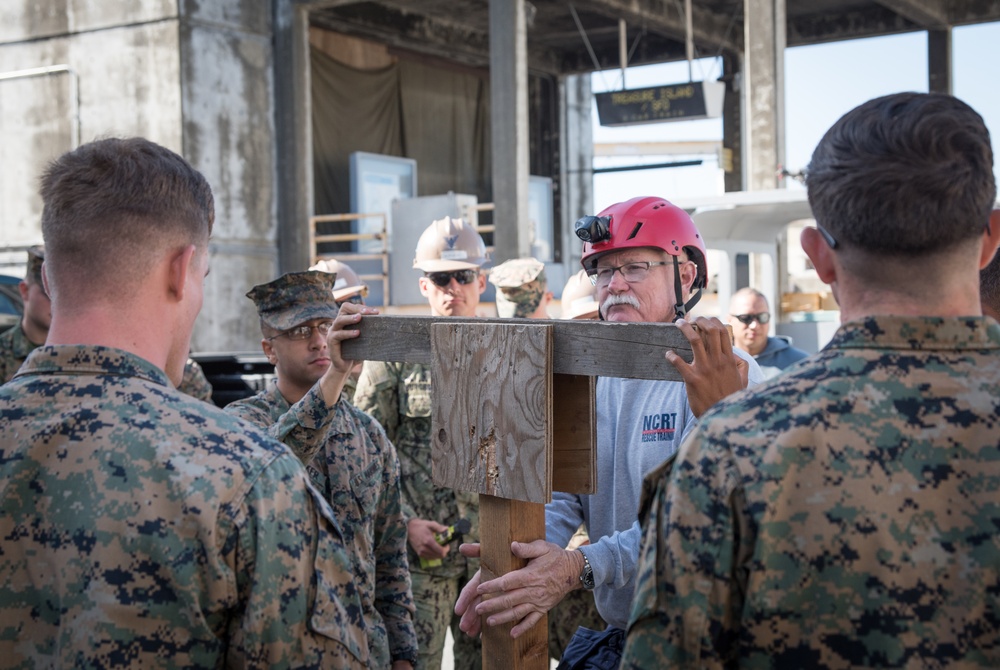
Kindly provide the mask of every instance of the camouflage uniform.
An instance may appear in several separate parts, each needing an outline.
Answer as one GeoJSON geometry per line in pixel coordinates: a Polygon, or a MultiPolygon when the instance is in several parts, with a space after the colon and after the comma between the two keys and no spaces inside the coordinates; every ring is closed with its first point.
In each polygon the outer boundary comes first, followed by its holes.
{"type": "MultiPolygon", "coordinates": [[[[365,362],[357,387],[355,402],[358,408],[369,413],[384,426],[399,455],[401,472],[402,510],[405,523],[414,518],[435,520],[448,525],[466,517],[473,525],[465,541],[478,541],[478,496],[435,486],[432,481],[431,431],[431,383],[429,366],[418,364],[375,362],[365,362]]],[[[461,632],[453,609],[461,588],[477,571],[478,561],[464,558],[453,544],[439,567],[423,568],[416,553],[408,546],[408,553],[416,611],[415,620],[419,647],[421,668],[438,668],[441,664],[446,631],[450,624],[455,640],[455,667],[465,669],[481,668],[481,646],[478,639],[473,639],[461,632]]]]}
{"type": "Polygon", "coordinates": [[[309,482],[305,469],[287,448],[218,409],[175,391],[162,371],[131,353],[99,346],[44,346],[33,352],[16,378],[0,389],[0,536],[4,537],[0,558],[0,656],[5,667],[311,667],[367,667],[367,640],[348,555],[331,509],[309,482]]]}
{"type": "Polygon", "coordinates": [[[185,364],[182,382],[177,388],[181,392],[201,400],[208,402],[212,402],[212,397],[213,389],[200,365],[192,359],[188,358],[185,364]]]}
{"type": "Polygon", "coordinates": [[[0,335],[0,384],[10,381],[28,356],[37,346],[29,340],[23,330],[22,325],[18,323],[0,335]]]}
{"type": "Polygon", "coordinates": [[[1000,325],[985,317],[930,318],[878,316],[844,324],[824,351],[750,392],[734,395],[707,412],[675,458],[646,480],[642,510],[644,539],[623,667],[790,667],[800,668],[915,667],[1000,667],[1000,509],[996,497],[1000,484],[1000,325]]]}
{"type": "Polygon", "coordinates": [[[228,405],[226,411],[268,430],[272,436],[288,445],[305,464],[315,486],[330,502],[352,552],[368,632],[371,668],[389,668],[392,661],[403,659],[416,662],[417,642],[412,619],[413,605],[406,551],[406,528],[400,512],[399,463],[395,450],[378,424],[369,416],[357,410],[343,399],[330,409],[317,384],[300,401],[290,406],[273,381],[268,388],[254,396],[228,405]]]}
{"type": "Polygon", "coordinates": [[[528,318],[537,310],[547,286],[543,263],[533,258],[508,260],[490,270],[489,281],[497,287],[496,302],[498,316],[505,318],[528,318]]]}

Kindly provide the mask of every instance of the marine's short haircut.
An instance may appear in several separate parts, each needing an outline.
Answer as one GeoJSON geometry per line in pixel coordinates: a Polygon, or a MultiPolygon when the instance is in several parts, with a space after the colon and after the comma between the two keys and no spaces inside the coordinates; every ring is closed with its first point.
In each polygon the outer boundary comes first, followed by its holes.
{"type": "Polygon", "coordinates": [[[166,148],[142,138],[107,138],[85,144],[53,161],[42,174],[40,191],[43,203],[42,224],[49,278],[57,290],[121,290],[130,283],[140,281],[166,249],[190,245],[207,246],[214,220],[214,203],[211,189],[204,177],[180,156],[166,148]]]}
{"type": "Polygon", "coordinates": [[[900,257],[924,256],[953,247],[980,235],[986,228],[996,193],[990,136],[981,116],[960,99],[944,94],[899,93],[870,100],[845,114],[825,134],[812,155],[806,178],[809,201],[817,223],[831,233],[839,244],[871,254],[900,257]]]}
{"type": "Polygon", "coordinates": [[[749,296],[755,299],[763,300],[765,304],[769,306],[766,296],[758,290],[752,287],[744,287],[733,293],[730,299],[730,306],[736,299],[749,296]]]}

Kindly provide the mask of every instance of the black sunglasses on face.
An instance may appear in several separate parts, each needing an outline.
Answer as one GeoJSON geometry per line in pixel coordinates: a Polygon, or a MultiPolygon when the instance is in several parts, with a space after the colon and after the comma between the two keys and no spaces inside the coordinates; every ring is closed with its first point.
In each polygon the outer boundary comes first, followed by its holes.
{"type": "Polygon", "coordinates": [[[477,271],[473,270],[459,270],[451,272],[437,272],[427,273],[426,275],[433,283],[439,287],[444,288],[448,286],[453,277],[460,285],[466,285],[472,283],[478,275],[477,271]]]}
{"type": "Polygon", "coordinates": [[[751,325],[752,322],[756,320],[762,325],[766,324],[770,321],[770,316],[768,312],[762,312],[755,314],[749,314],[733,315],[738,321],[747,326],[751,325]]]}

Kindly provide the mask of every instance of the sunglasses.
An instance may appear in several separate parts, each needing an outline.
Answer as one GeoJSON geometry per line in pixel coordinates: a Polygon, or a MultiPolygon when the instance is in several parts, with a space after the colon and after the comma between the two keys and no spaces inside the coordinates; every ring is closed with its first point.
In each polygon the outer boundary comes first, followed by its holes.
{"type": "Polygon", "coordinates": [[[435,272],[427,273],[426,276],[437,286],[443,288],[447,287],[453,278],[461,285],[466,285],[471,283],[477,279],[478,271],[469,269],[471,270],[461,270],[450,272],[435,272]]]}
{"type": "Polygon", "coordinates": [[[731,315],[741,323],[747,326],[751,325],[755,321],[759,322],[762,325],[767,324],[770,319],[770,315],[767,311],[755,314],[751,314],[731,315]]]}

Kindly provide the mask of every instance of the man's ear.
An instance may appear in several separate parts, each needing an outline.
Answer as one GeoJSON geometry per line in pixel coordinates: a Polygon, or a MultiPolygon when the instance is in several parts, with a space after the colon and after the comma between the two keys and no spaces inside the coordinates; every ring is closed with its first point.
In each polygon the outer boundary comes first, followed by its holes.
{"type": "Polygon", "coordinates": [[[18,285],[18,289],[23,303],[27,303],[30,289],[30,286],[27,281],[21,280],[18,285]]]}
{"type": "Polygon", "coordinates": [[[275,365],[277,358],[273,348],[272,342],[266,338],[262,338],[261,343],[262,348],[263,352],[271,365],[275,365]]]}
{"type": "Polygon", "coordinates": [[[193,269],[193,259],[197,249],[195,245],[191,244],[180,248],[175,251],[170,259],[168,273],[169,291],[171,295],[175,296],[178,301],[183,299],[185,294],[188,275],[193,269]]]}
{"type": "Polygon", "coordinates": [[[983,234],[983,243],[979,267],[981,271],[989,265],[1000,246],[1000,209],[994,209],[991,214],[987,229],[983,234]]]}
{"type": "Polygon", "coordinates": [[[836,270],[833,260],[833,251],[827,243],[820,232],[814,227],[809,226],[803,229],[800,239],[801,247],[812,263],[821,281],[829,285],[836,281],[836,270]]]}
{"type": "Polygon", "coordinates": [[[486,275],[480,272],[478,275],[478,292],[481,296],[485,292],[486,286],[486,275]]]}
{"type": "Polygon", "coordinates": [[[429,280],[426,276],[422,276],[418,279],[418,283],[421,295],[425,297],[429,297],[428,288],[428,284],[429,280]]]}
{"type": "MultiPolygon", "coordinates": [[[[693,262],[682,263],[680,267],[681,280],[684,290],[684,292],[690,294],[693,290],[693,284],[697,277],[698,271],[697,263],[693,262]]],[[[672,267],[669,271],[673,272],[672,267]]]]}

